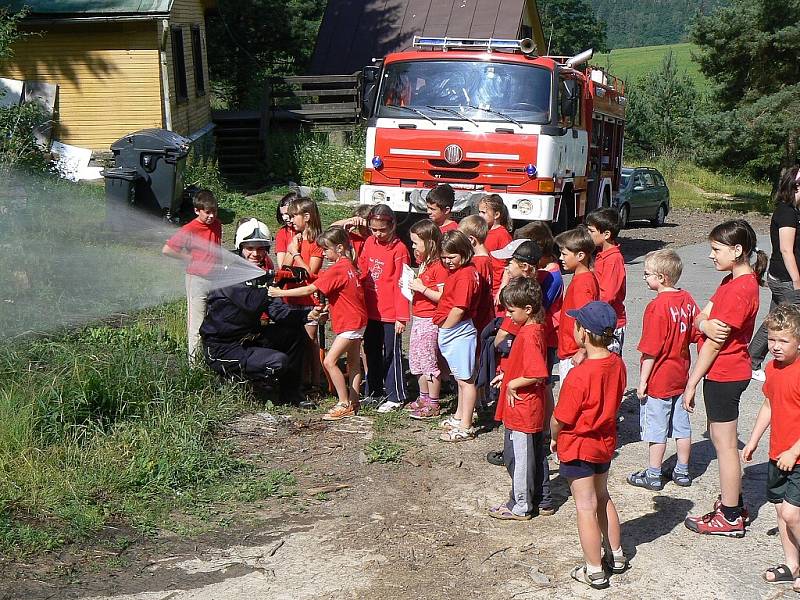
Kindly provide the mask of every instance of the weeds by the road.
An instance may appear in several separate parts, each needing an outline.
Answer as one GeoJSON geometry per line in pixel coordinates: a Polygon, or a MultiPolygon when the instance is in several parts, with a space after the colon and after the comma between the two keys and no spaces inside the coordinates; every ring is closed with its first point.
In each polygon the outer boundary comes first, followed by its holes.
{"type": "Polygon", "coordinates": [[[97,529],[108,520],[123,519],[144,531],[169,525],[168,514],[175,508],[191,513],[200,507],[230,500],[247,502],[292,491],[295,479],[282,471],[258,472],[253,466],[233,457],[227,446],[213,437],[220,423],[248,407],[238,386],[223,382],[205,369],[191,368],[184,357],[182,303],[152,309],[124,327],[95,326],[69,334],[0,347],[0,472],[0,551],[22,553],[53,548],[97,529]]]}
{"type": "Polygon", "coordinates": [[[727,210],[746,212],[759,212],[763,214],[770,214],[773,208],[770,196],[772,188],[768,182],[754,180],[741,174],[727,174],[712,172],[688,161],[662,158],[654,161],[645,161],[635,164],[643,164],[657,168],[666,178],[673,208],[694,209],[704,211],[727,210]]]}

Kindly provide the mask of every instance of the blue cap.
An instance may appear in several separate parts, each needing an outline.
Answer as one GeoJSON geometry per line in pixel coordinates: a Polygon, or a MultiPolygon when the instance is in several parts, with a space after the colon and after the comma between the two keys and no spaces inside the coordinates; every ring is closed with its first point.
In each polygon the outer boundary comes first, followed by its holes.
{"type": "Polygon", "coordinates": [[[567,314],[575,319],[583,328],[596,335],[612,336],[616,326],[617,318],[615,311],[608,303],[601,301],[592,301],[583,306],[582,308],[573,310],[568,310],[567,314]]]}

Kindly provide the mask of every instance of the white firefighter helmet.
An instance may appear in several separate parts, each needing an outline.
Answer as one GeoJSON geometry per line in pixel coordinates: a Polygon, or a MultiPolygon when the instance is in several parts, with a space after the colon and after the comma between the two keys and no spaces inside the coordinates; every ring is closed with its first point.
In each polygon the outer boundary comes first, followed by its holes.
{"type": "Polygon", "coordinates": [[[235,239],[236,250],[241,250],[241,246],[245,243],[259,243],[263,245],[270,246],[272,242],[270,231],[264,223],[254,218],[252,218],[240,224],[237,228],[235,239]]]}

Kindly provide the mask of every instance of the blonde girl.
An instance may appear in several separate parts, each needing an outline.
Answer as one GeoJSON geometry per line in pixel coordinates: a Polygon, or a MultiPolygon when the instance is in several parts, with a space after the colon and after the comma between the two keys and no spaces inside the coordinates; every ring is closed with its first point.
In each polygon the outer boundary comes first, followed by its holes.
{"type": "Polygon", "coordinates": [[[412,419],[435,419],[440,413],[439,401],[441,385],[438,351],[438,328],[432,320],[438,302],[449,273],[440,260],[440,248],[442,237],[439,227],[430,219],[424,219],[414,224],[410,230],[410,237],[416,262],[420,265],[418,276],[410,282],[414,294],[412,298],[412,322],[410,338],[409,363],[411,373],[419,378],[419,398],[406,406],[412,419]]]}
{"type": "Polygon", "coordinates": [[[337,335],[325,357],[323,364],[337,392],[339,402],[321,418],[325,420],[339,420],[357,415],[359,405],[359,390],[361,378],[360,365],[360,350],[367,319],[363,289],[355,262],[355,257],[347,232],[341,227],[333,226],[318,237],[317,242],[323,249],[325,258],[333,264],[319,275],[313,284],[286,290],[275,287],[269,288],[269,295],[273,297],[300,298],[319,292],[325,295],[329,301],[333,332],[337,335]],[[338,365],[338,360],[342,355],[346,355],[348,375],[347,379],[338,365]]]}

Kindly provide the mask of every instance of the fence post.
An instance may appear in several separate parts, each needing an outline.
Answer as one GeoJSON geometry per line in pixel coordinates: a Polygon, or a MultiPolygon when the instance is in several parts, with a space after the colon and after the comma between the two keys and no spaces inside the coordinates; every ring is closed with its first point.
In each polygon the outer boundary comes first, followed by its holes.
{"type": "Polygon", "coordinates": [[[271,160],[269,148],[269,128],[271,112],[271,83],[268,79],[264,84],[260,112],[259,135],[262,147],[262,152],[264,163],[269,171],[271,165],[271,160]]]}

